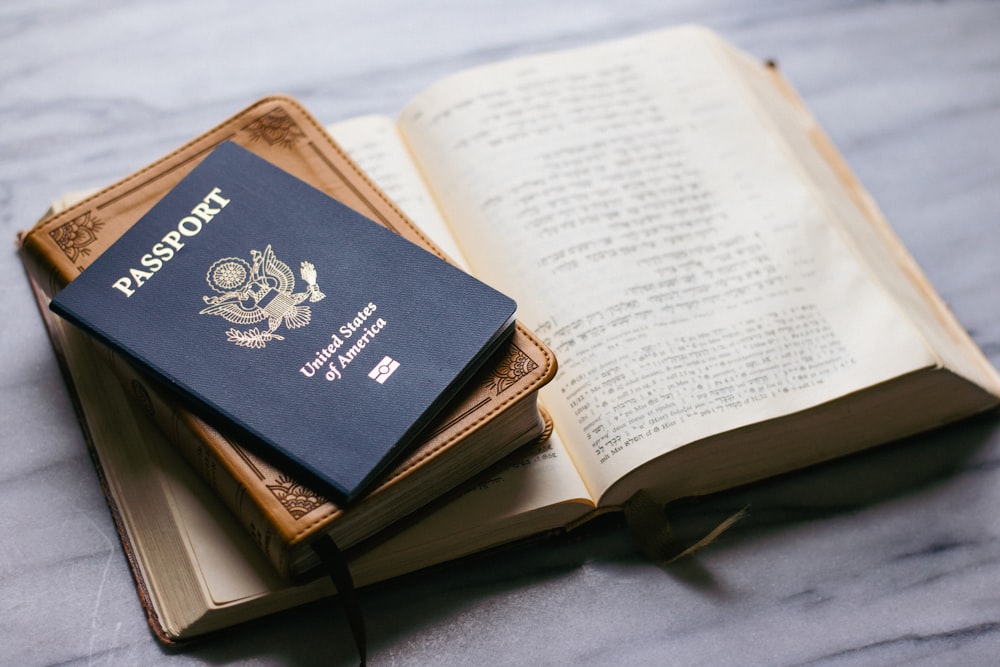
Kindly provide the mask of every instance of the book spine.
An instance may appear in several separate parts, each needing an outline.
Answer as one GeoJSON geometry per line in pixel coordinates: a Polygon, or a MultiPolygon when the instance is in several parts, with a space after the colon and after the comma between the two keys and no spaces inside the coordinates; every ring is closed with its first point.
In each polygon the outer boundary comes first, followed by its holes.
{"type": "Polygon", "coordinates": [[[281,503],[277,495],[283,495],[301,511],[320,510],[319,515],[328,517],[337,512],[335,506],[289,479],[282,485],[282,476],[268,474],[273,472],[266,464],[250,454],[191,413],[178,407],[169,396],[112,350],[101,347],[132,403],[164,433],[170,442],[194,468],[202,479],[233,513],[281,575],[291,578],[291,550],[288,536],[281,531],[281,523],[273,517],[274,506],[268,507],[270,497],[281,503]]]}

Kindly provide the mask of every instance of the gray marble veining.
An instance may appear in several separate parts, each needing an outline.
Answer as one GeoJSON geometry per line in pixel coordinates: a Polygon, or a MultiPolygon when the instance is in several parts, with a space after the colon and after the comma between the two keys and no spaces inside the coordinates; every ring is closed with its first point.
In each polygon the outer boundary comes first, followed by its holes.
{"type": "MultiPolygon", "coordinates": [[[[759,57],[775,59],[805,98],[950,306],[997,366],[1000,361],[1000,2],[966,0],[953,2],[713,1],[643,2],[336,2],[31,2],[19,0],[0,6],[0,225],[10,245],[0,260],[0,294],[6,321],[0,330],[3,465],[0,475],[0,664],[351,664],[355,657],[338,608],[319,603],[229,631],[174,655],[161,649],[148,632],[117,537],[11,242],[60,193],[107,183],[150,161],[264,93],[293,93],[325,122],[369,112],[395,113],[411,95],[448,72],[514,55],[582,44],[682,22],[704,23],[759,57]]],[[[721,496],[692,509],[695,523],[749,504],[751,516],[697,558],[660,570],[635,555],[623,531],[610,526],[574,541],[540,544],[371,589],[365,596],[373,664],[990,665],[1000,663],[1000,420],[994,415],[721,496]]]]}

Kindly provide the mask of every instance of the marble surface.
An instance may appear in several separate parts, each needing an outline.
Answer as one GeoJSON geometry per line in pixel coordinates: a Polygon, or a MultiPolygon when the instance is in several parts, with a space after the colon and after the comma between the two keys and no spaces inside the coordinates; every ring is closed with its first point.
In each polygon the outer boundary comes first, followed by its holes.
{"type": "MultiPolygon", "coordinates": [[[[297,96],[324,122],[369,112],[392,113],[429,82],[463,67],[519,54],[591,42],[682,22],[704,23],[757,56],[779,61],[951,307],[996,365],[1000,356],[1000,2],[871,2],[506,0],[502,2],[270,2],[182,0],[167,3],[14,0],[0,4],[0,227],[9,244],[1,255],[0,400],[0,664],[352,664],[356,658],[337,609],[317,604],[234,629],[177,654],[163,650],[149,632],[77,424],[14,251],[13,238],[63,192],[105,184],[148,162],[264,94],[281,91],[297,96]]],[[[571,542],[541,544],[372,589],[364,597],[374,665],[563,664],[796,665],[988,665],[1000,661],[1000,417],[993,415],[713,499],[690,511],[705,520],[749,503],[751,516],[696,558],[661,570],[635,555],[623,531],[613,525],[571,542]]]]}

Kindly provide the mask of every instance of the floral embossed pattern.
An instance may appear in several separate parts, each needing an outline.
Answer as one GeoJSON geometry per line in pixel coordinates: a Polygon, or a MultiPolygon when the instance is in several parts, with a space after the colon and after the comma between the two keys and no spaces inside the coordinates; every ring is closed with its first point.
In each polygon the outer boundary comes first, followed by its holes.
{"type": "Polygon", "coordinates": [[[251,141],[263,140],[272,146],[279,145],[283,147],[288,147],[305,135],[285,110],[279,107],[259,117],[243,128],[251,135],[251,141]]]}
{"type": "Polygon", "coordinates": [[[497,395],[508,389],[533,370],[537,368],[537,363],[516,346],[511,345],[509,354],[503,362],[499,364],[486,382],[486,386],[497,395]]]}
{"type": "Polygon", "coordinates": [[[311,490],[288,477],[283,475],[277,479],[276,484],[269,484],[268,488],[296,520],[324,504],[326,500],[311,490]]]}
{"type": "Polygon", "coordinates": [[[97,240],[97,234],[104,224],[91,215],[91,210],[63,224],[49,233],[58,246],[70,260],[75,262],[79,257],[89,255],[90,251],[88,246],[97,240]]]}

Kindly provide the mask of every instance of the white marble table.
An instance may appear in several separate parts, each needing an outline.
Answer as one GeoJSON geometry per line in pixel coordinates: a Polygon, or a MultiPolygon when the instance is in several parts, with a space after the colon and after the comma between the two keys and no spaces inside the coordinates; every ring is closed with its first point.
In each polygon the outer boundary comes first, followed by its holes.
{"type": "MultiPolygon", "coordinates": [[[[351,664],[355,659],[346,628],[330,605],[313,605],[235,629],[176,654],[162,650],[147,629],[126,564],[58,371],[14,252],[12,240],[60,193],[113,181],[266,93],[290,92],[327,122],[367,112],[392,113],[429,82],[460,68],[517,54],[591,42],[681,22],[703,22],[758,56],[779,61],[957,315],[994,362],[1000,365],[1000,3],[990,2],[598,2],[326,2],[268,3],[181,0],[161,3],[19,0],[0,6],[0,225],[9,245],[0,258],[2,281],[0,528],[0,664],[351,664]]],[[[750,502],[752,516],[696,558],[662,570],[635,556],[622,530],[613,527],[573,542],[541,544],[375,588],[364,596],[373,664],[983,665],[1000,663],[1000,416],[992,416],[714,499],[696,510],[707,518],[750,502]]]]}

